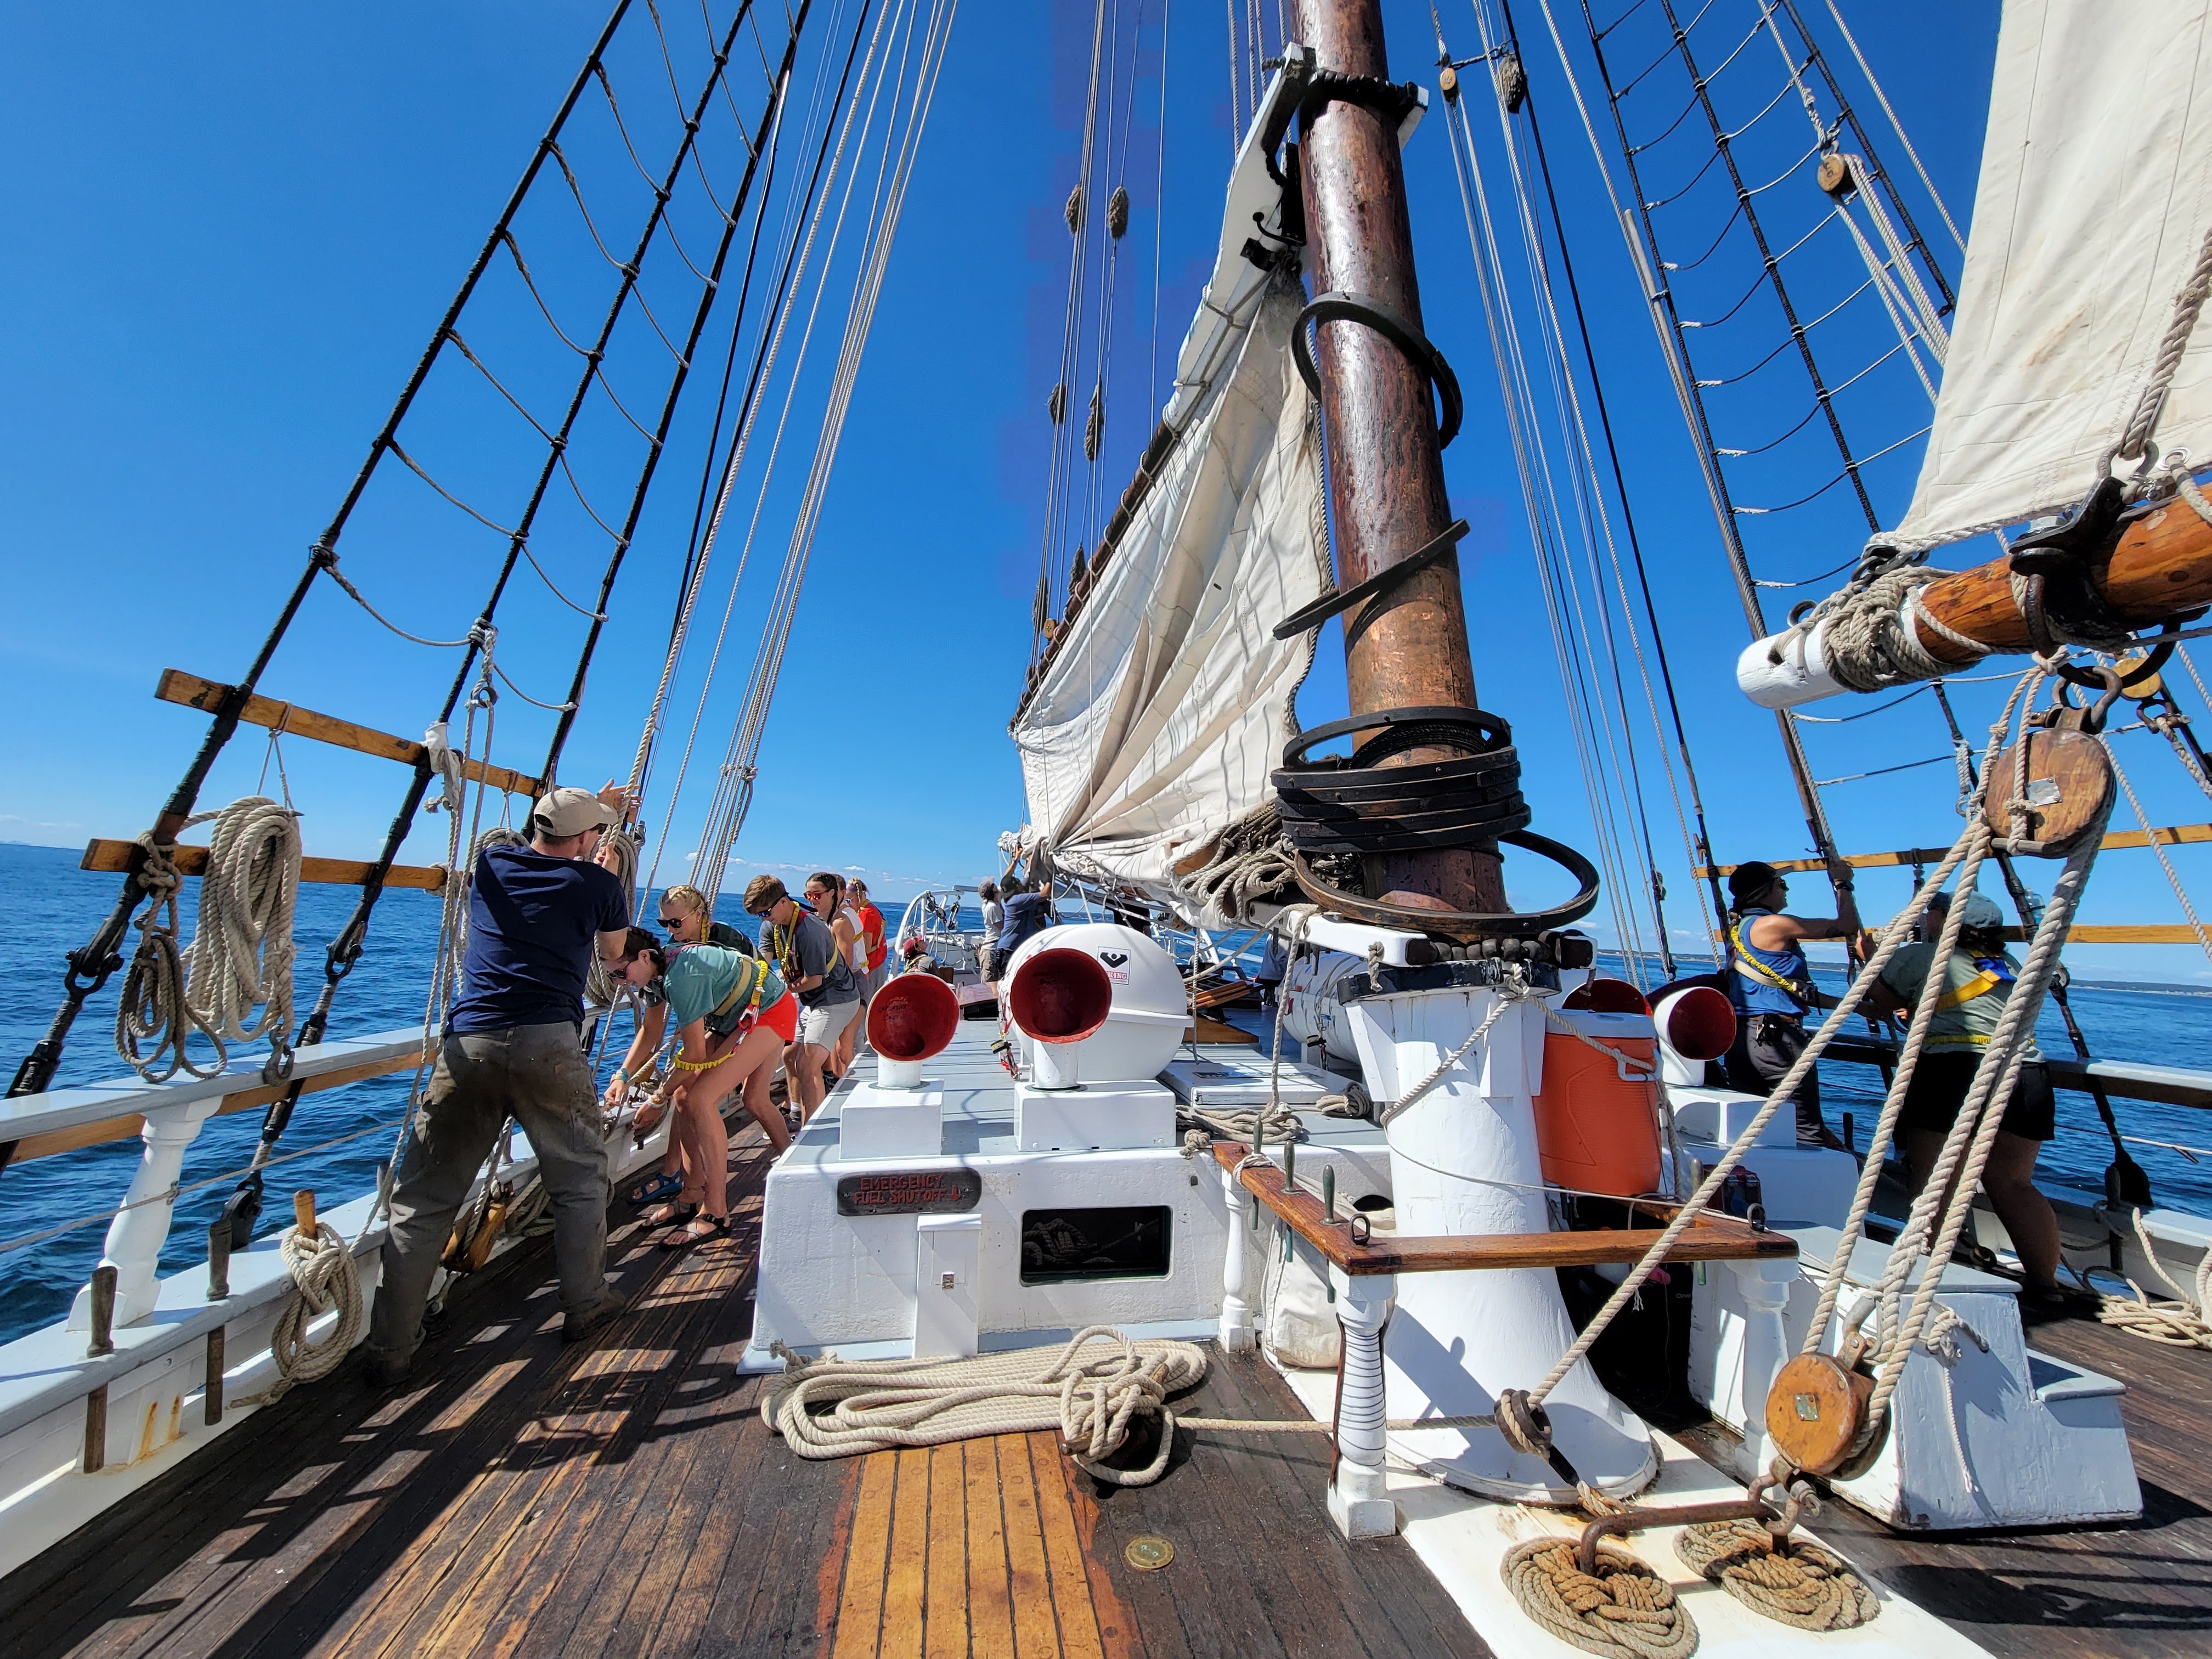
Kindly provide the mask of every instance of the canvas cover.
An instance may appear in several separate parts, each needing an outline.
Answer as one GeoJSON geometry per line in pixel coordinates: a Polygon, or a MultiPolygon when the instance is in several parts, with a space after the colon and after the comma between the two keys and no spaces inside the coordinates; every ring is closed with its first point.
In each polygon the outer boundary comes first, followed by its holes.
{"type": "MultiPolygon", "coordinates": [[[[2132,411],[2212,219],[2212,0],[2006,0],[2000,33],[1990,118],[1958,307],[1932,430],[1909,514],[1891,540],[1917,550],[2074,505],[2085,495],[2132,411]]],[[[2162,450],[2189,449],[2197,466],[2212,460],[2212,324],[2200,325],[2176,375],[2154,435],[2162,450]]]]}
{"type": "Polygon", "coordinates": [[[1322,592],[1327,551],[1315,542],[1321,467],[1308,396],[1288,358],[1287,338],[1304,298],[1294,283],[1276,283],[1259,301],[1231,366],[1207,387],[1162,475],[1133,520],[1012,733],[1021,754],[1030,816],[1024,850],[1042,850],[1067,868],[1170,897],[1170,866],[1262,801],[1282,750],[1286,705],[1310,658],[1308,639],[1273,640],[1273,625],[1322,592]]]}

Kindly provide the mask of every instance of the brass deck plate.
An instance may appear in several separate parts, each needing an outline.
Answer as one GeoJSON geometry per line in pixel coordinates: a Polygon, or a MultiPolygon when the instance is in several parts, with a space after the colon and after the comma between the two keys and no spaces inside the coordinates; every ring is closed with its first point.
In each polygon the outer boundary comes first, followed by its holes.
{"type": "Polygon", "coordinates": [[[1124,1550],[1125,1559],[1131,1567],[1140,1571],[1152,1571],[1164,1568],[1172,1562],[1175,1553],[1173,1544],[1163,1537],[1147,1534],[1132,1539],[1124,1550]]]}

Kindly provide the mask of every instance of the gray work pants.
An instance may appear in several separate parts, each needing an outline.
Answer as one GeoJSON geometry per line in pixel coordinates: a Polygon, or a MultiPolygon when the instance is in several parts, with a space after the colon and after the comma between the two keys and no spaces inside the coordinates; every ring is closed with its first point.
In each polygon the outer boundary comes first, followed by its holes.
{"type": "Polygon", "coordinates": [[[424,1108],[398,1175],[368,1346],[373,1354],[394,1363],[407,1360],[419,1344],[428,1291],[459,1209],[507,1116],[518,1121],[531,1141],[550,1202],[562,1308],[571,1316],[589,1311],[605,1293],[605,1215],[610,1197],[597,1098],[575,1024],[561,1023],[449,1036],[443,1042],[424,1108]]]}

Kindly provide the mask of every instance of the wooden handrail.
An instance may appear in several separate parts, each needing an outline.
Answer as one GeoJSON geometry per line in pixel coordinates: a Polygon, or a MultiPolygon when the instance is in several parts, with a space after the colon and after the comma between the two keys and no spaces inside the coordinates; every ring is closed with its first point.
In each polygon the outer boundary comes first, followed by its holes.
{"type": "MultiPolygon", "coordinates": [[[[1273,1164],[1243,1169],[1239,1182],[1334,1266],[1353,1276],[1423,1272],[1586,1266],[1637,1262],[1662,1237],[1660,1229],[1627,1229],[1462,1237],[1377,1237],[1364,1245],[1352,1242],[1349,1218],[1332,1223],[1326,1219],[1321,1200],[1290,1184],[1282,1170],[1273,1164]]],[[[1684,1232],[1668,1253],[1667,1261],[1790,1259],[1798,1254],[1796,1241],[1784,1233],[1758,1230],[1735,1217],[1712,1216],[1699,1219],[1684,1232]]],[[[1216,1141],[1212,1151],[1222,1167],[1234,1171],[1252,1149],[1238,1142],[1216,1141]]],[[[1662,1221],[1670,1220],[1678,1206],[1651,1204],[1662,1221]]]]}
{"type": "MultiPolygon", "coordinates": [[[[2170,845],[2212,842],[2212,823],[2199,823],[2108,833],[2102,840],[2101,851],[2147,848],[2153,843],[2170,845]]],[[[1843,862],[1856,869],[1937,864],[1948,854],[1949,848],[1921,848],[1844,856],[1843,862]]],[[[1826,867],[1820,860],[1794,860],[1772,863],[1771,868],[1784,874],[1820,872],[1826,867]]],[[[1726,864],[1715,866],[1692,866],[1692,876],[1700,880],[1730,875],[1740,865],[1726,864]]]]}
{"type": "MultiPolygon", "coordinates": [[[[142,1113],[132,1111],[115,1116],[27,1136],[17,1143],[10,1164],[137,1136],[145,1122],[142,1113]]],[[[302,1095],[326,1090],[410,1068],[421,1061],[420,1049],[411,1048],[405,1053],[380,1056],[301,1079],[297,1083],[302,1095]]],[[[283,1096],[292,1085],[262,1085],[223,1096],[214,1116],[264,1107],[283,1096]]]]}
{"type": "MultiPolygon", "coordinates": [[[[309,883],[356,885],[363,884],[374,866],[368,861],[302,857],[301,879],[309,883]]],[[[139,848],[135,842],[97,838],[89,842],[79,866],[86,871],[125,873],[139,848]]],[[[385,872],[384,886],[438,891],[444,886],[447,872],[444,866],[421,866],[393,865],[385,872]]],[[[187,876],[204,873],[209,849],[203,846],[179,844],[173,848],[171,857],[178,870],[187,876]]]]}
{"type": "MultiPolygon", "coordinates": [[[[428,755],[426,744],[256,694],[248,698],[238,718],[251,724],[413,766],[423,764],[428,755]]],[[[164,670],[155,691],[157,699],[210,713],[216,711],[234,688],[173,668],[164,670]]],[[[471,781],[507,792],[534,798],[541,792],[539,781],[507,768],[470,759],[464,762],[464,771],[471,781]]]]}

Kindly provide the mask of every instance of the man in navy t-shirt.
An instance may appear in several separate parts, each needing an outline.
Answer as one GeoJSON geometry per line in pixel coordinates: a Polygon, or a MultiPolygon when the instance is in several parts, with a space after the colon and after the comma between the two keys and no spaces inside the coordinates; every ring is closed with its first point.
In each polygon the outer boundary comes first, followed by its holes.
{"type": "Polygon", "coordinates": [[[1004,919],[997,949],[1010,961],[1012,953],[1034,935],[1058,921],[1048,894],[1039,891],[1036,883],[1017,879],[1006,883],[1004,919]]]}
{"type": "Polygon", "coordinates": [[[534,805],[529,844],[486,849],[473,871],[461,986],[448,1015],[435,1073],[395,1184],[368,1352],[372,1379],[388,1385],[405,1377],[420,1340],[427,1292],[460,1206],[507,1120],[519,1121],[529,1139],[551,1202],[566,1340],[580,1340],[621,1310],[624,1301],[605,1285],[605,1220],[609,1193],[596,1093],[580,1038],[583,992],[593,951],[605,963],[619,962],[629,921],[620,881],[592,860],[605,828],[617,819],[621,793],[611,786],[599,797],[574,787],[554,787],[534,805]]]}

